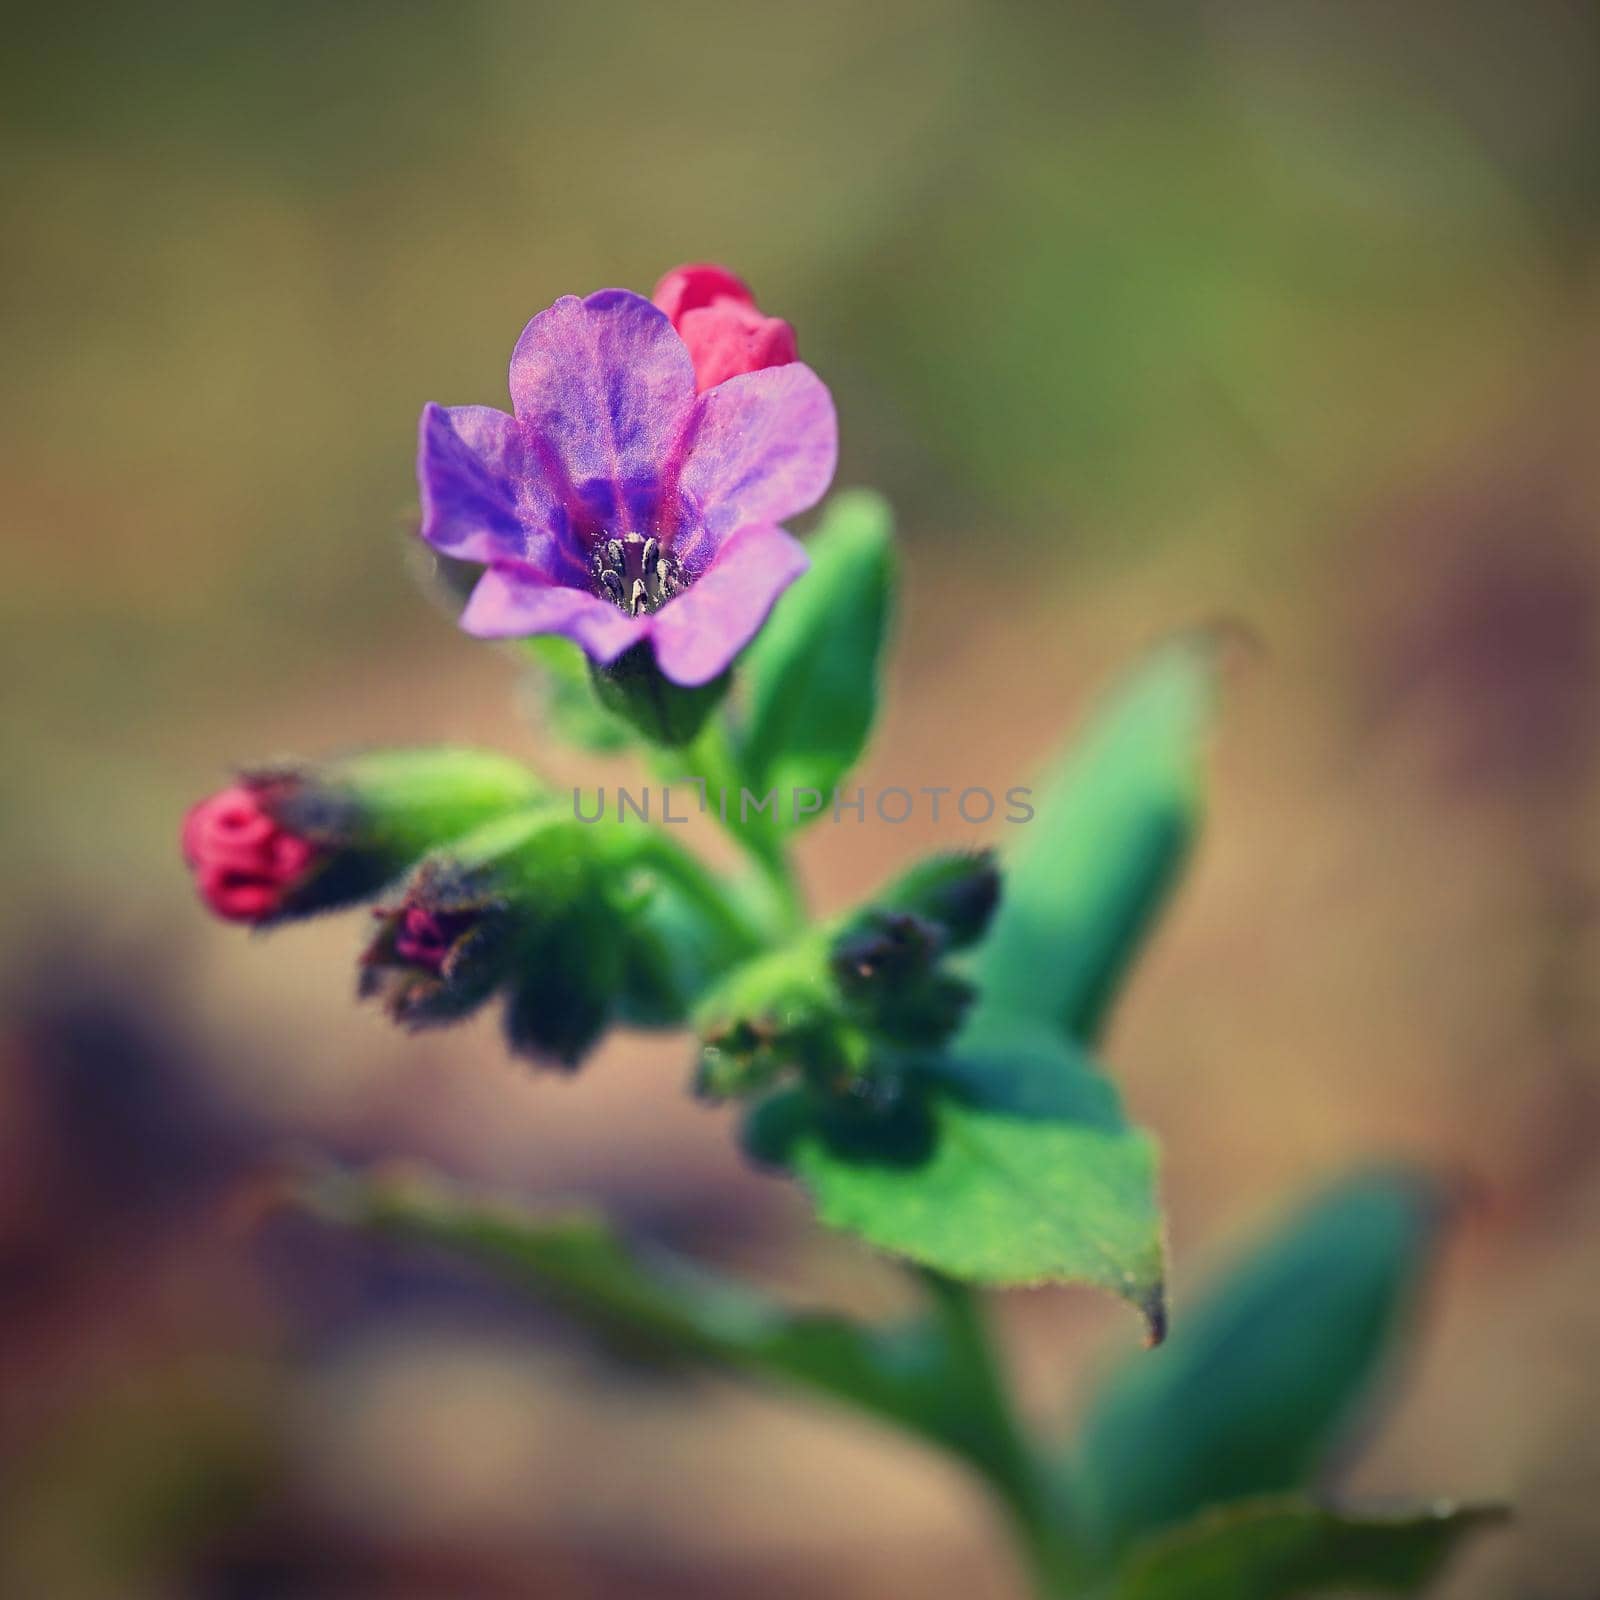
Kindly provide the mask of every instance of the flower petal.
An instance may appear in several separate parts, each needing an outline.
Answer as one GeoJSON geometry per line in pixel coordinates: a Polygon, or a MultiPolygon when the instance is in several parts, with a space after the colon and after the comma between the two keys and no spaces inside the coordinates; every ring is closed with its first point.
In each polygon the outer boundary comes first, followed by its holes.
{"type": "Polygon", "coordinates": [[[703,392],[734,376],[796,361],[798,353],[794,328],[782,319],[764,316],[757,309],[725,301],[685,312],[676,325],[694,363],[698,388],[703,392]]]}
{"type": "Polygon", "coordinates": [[[671,547],[691,572],[710,561],[721,542],[743,524],[776,522],[809,508],[819,500],[832,480],[837,458],[837,420],[829,390],[809,367],[798,362],[735,376],[700,395],[678,487],[688,503],[682,532],[671,547]]]}
{"type": "Polygon", "coordinates": [[[700,577],[685,592],[669,601],[651,618],[657,662],[664,676],[690,688],[716,678],[759,630],[778,597],[810,564],[800,543],[778,526],[745,525],[727,539],[700,577]]]}
{"type": "Polygon", "coordinates": [[[460,559],[488,561],[496,555],[523,556],[526,552],[525,528],[517,510],[523,453],[521,436],[514,417],[484,405],[447,408],[431,403],[424,407],[420,421],[417,465],[422,511],[421,536],[440,550],[460,559]]]}
{"type": "Polygon", "coordinates": [[[605,665],[650,633],[651,616],[629,617],[614,605],[581,590],[547,584],[536,571],[510,563],[496,563],[481,576],[459,620],[464,631],[482,638],[524,637],[539,634],[557,634],[577,642],[591,658],[605,665]]]}
{"type": "Polygon", "coordinates": [[[655,531],[666,471],[676,457],[695,398],[693,361],[665,315],[648,301],[627,291],[611,288],[582,299],[566,296],[528,323],[511,356],[510,385],[514,408],[542,472],[557,482],[571,518],[585,531],[655,531]]]}
{"type": "Polygon", "coordinates": [[[756,303],[752,292],[746,283],[729,269],[714,263],[691,263],[677,267],[663,276],[653,291],[652,300],[677,326],[684,313],[726,299],[751,307],[756,303]]]}

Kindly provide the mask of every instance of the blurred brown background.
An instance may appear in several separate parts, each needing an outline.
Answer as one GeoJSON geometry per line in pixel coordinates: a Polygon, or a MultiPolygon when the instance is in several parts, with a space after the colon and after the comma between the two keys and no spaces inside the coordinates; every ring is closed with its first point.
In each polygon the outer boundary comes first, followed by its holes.
{"type": "MultiPolygon", "coordinates": [[[[0,76],[5,530],[0,1067],[0,1592],[44,1600],[319,1597],[1020,1595],[994,1520],[955,1471],[857,1423],[729,1386],[665,1381],[606,1362],[559,1321],[438,1264],[288,1223],[247,1227],[238,1186],[288,1142],[360,1159],[400,1153],[533,1196],[593,1195],[630,1224],[822,1303],[893,1306],[895,1276],[849,1243],[818,1236],[788,1188],[740,1167],[720,1118],[685,1099],[683,1040],[621,1038],[572,1083],[509,1065],[490,1027],[408,1042],[350,1003],[357,917],[254,941],[199,912],[176,855],[180,809],[241,760],[393,740],[485,739],[594,777],[517,717],[511,663],[456,634],[406,576],[414,421],[422,401],[503,403],[505,357],[525,318],[553,299],[710,256],[745,272],[837,392],[845,441],[840,481],[883,487],[900,513],[906,586],[891,696],[866,781],[1023,781],[1111,671],[1162,631],[1217,613],[1247,621],[1264,644],[1230,688],[1205,848],[1120,1014],[1109,1050],[1138,1114],[1164,1137],[1180,1300],[1226,1245],[1355,1159],[1409,1153],[1463,1175],[1474,1194],[1395,1400],[1350,1487],[1515,1498],[1521,1521],[1456,1570],[1451,1597],[1592,1597],[1600,1567],[1599,1288],[1600,452],[1595,451],[1600,28],[1590,5],[1257,0],[806,5],[178,4],[33,10],[13,18],[0,76]]],[[[1131,1316],[1086,1294],[1036,1293],[1004,1306],[1031,1403],[1068,1416],[1099,1361],[1136,1343],[1131,1316]]],[[[818,827],[805,851],[817,899],[835,905],[902,856],[971,833],[818,827]]]]}

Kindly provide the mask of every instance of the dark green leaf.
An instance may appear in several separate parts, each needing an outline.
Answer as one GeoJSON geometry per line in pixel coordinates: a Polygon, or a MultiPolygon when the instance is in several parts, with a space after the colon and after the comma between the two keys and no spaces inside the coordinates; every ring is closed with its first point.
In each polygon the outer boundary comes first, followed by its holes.
{"type": "Polygon", "coordinates": [[[443,1249],[556,1301],[587,1322],[644,1354],[700,1361],[810,1388],[914,1431],[970,1459],[988,1450],[981,1404],[938,1322],[923,1319],[876,1330],[833,1315],[794,1312],[671,1254],[631,1250],[592,1214],[539,1215],[509,1203],[473,1199],[423,1175],[368,1177],[331,1171],[300,1184],[299,1201],[327,1218],[443,1249]]]}
{"type": "Polygon", "coordinates": [[[753,792],[779,791],[781,824],[796,827],[795,809],[789,802],[793,789],[815,789],[831,803],[832,792],[862,753],[877,709],[879,665],[889,616],[894,566],[889,508],[880,497],[862,490],[836,495],[807,546],[812,565],[779,602],[767,624],[742,658],[749,708],[741,765],[753,792]]]}
{"type": "Polygon", "coordinates": [[[952,1277],[988,1285],[1085,1284],[1118,1293],[1141,1310],[1155,1339],[1163,1329],[1163,1229],[1156,1193],[1156,1149],[1147,1135],[1126,1125],[1110,1081],[1076,1058],[1059,1051],[1054,1056],[964,1057],[942,1063],[926,1103],[929,1135],[917,1141],[897,1140],[879,1152],[863,1139],[844,1144],[820,1124],[789,1140],[786,1158],[811,1194],[822,1221],[952,1277]]]}
{"type": "Polygon", "coordinates": [[[1097,1037],[1126,969],[1174,883],[1196,832],[1202,805],[1202,753],[1213,700],[1215,640],[1198,635],[1166,644],[1114,690],[1059,767],[1034,796],[1035,818],[1018,829],[1020,847],[1007,866],[1000,906],[978,961],[985,1000],[982,1031],[991,1035],[1020,1022],[1046,1023],[1084,1041],[1097,1037]]]}
{"type": "Polygon", "coordinates": [[[1430,1583],[1462,1538],[1504,1519],[1501,1509],[1440,1504],[1388,1515],[1349,1515],[1323,1509],[1298,1499],[1250,1502],[1210,1512],[1135,1549],[1109,1591],[1109,1600],[1292,1600],[1332,1591],[1414,1595],[1430,1583]]]}
{"type": "Polygon", "coordinates": [[[1435,1236],[1441,1204],[1431,1188],[1408,1173],[1361,1175],[1318,1200],[1215,1286],[1206,1299],[1180,1317],[1165,1348],[1123,1365],[1100,1391],[1081,1432],[1072,1497],[1083,1519],[1085,1536],[1100,1549],[1120,1548],[1151,1530],[1182,1522],[1210,1505],[1306,1487],[1343,1438],[1411,1300],[1435,1236]]]}

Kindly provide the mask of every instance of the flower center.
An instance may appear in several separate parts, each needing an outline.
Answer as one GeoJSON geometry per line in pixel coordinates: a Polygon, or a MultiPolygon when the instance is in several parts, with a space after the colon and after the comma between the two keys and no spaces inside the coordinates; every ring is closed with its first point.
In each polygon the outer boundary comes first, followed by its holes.
{"type": "Polygon", "coordinates": [[[676,556],[663,549],[657,538],[630,533],[618,537],[604,536],[595,543],[590,561],[595,593],[631,616],[654,611],[689,583],[676,556]]]}

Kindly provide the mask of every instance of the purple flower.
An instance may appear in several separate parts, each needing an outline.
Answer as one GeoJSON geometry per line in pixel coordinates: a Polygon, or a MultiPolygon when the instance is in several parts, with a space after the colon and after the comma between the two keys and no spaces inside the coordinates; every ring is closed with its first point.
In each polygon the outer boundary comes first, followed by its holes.
{"type": "Polygon", "coordinates": [[[425,538],[447,556],[488,564],[461,617],[462,628],[483,638],[555,633],[573,639],[601,666],[649,640],[662,674],[680,685],[698,686],[718,677],[761,626],[777,597],[808,565],[802,548],[778,523],[818,502],[833,476],[837,446],[835,414],[827,388],[807,366],[795,362],[738,375],[698,395],[692,355],[661,310],[630,292],[609,288],[585,298],[564,297],[529,322],[511,355],[510,386],[514,416],[483,406],[424,408],[417,461],[425,538]]]}

